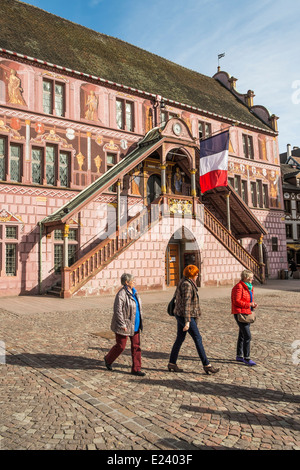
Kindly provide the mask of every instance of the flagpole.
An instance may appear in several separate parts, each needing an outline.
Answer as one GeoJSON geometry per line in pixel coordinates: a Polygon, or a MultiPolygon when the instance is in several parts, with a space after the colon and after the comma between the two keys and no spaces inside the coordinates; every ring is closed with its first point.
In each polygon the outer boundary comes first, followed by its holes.
{"type": "Polygon", "coordinates": [[[225,55],[225,53],[220,53],[222,54],[218,54],[218,73],[220,71],[220,67],[219,64],[220,58],[224,57],[225,55]]]}
{"type": "Polygon", "coordinates": [[[220,134],[228,130],[232,127],[234,127],[234,125],[231,125],[226,128],[221,130],[222,131],[217,131],[213,133],[210,134],[209,137],[200,138],[199,141],[200,142],[208,139],[215,135],[220,134]]]}
{"type": "MultiPolygon", "coordinates": [[[[229,129],[234,126],[230,125],[229,126],[221,130],[215,132],[210,135],[209,137],[205,138],[200,138],[199,140],[199,144],[200,156],[201,154],[201,142],[215,138],[212,136],[221,135],[223,132],[224,134],[228,133],[228,140],[229,138],[229,129]]],[[[230,205],[229,201],[230,191],[228,187],[228,181],[227,184],[227,199],[226,203],[227,207],[227,220],[228,230],[231,231],[230,222],[230,205]]],[[[227,145],[229,145],[229,142],[227,142],[227,145]]],[[[204,146],[204,151],[206,150],[204,146]]],[[[227,153],[228,151],[228,146],[227,148],[227,153]]],[[[210,173],[208,172],[206,171],[206,173],[210,173]]],[[[227,177],[226,175],[226,179],[227,181],[227,177]]]]}

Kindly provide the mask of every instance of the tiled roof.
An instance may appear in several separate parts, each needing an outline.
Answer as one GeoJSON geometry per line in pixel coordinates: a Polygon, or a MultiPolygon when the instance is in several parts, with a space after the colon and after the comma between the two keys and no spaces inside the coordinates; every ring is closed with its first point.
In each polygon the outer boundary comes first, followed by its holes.
{"type": "Polygon", "coordinates": [[[259,128],[268,131],[273,131],[234,96],[234,95],[215,79],[186,68],[120,40],[97,32],[54,15],[38,8],[16,0],[0,0],[0,48],[15,52],[87,74],[150,93],[160,95],[165,98],[259,128]]]}
{"type": "Polygon", "coordinates": [[[285,179],[290,178],[297,175],[300,171],[300,170],[294,167],[290,164],[281,164],[281,171],[282,175],[285,179]]]}

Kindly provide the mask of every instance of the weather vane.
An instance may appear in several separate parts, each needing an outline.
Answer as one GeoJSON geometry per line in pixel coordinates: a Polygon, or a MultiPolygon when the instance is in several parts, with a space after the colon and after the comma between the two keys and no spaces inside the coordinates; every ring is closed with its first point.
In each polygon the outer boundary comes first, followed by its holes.
{"type": "Polygon", "coordinates": [[[218,54],[218,72],[220,69],[219,62],[221,58],[225,56],[225,51],[224,53],[218,54]]]}

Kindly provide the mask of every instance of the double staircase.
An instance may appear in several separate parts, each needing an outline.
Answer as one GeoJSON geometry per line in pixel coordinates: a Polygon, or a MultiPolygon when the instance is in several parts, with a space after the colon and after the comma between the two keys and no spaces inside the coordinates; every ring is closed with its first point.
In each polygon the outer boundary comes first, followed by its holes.
{"type": "MultiPolygon", "coordinates": [[[[160,197],[141,212],[132,218],[108,238],[102,241],[96,246],[83,256],[71,266],[62,268],[62,281],[47,293],[63,297],[70,297],[99,272],[103,269],[157,223],[165,216],[172,217],[178,217],[179,215],[170,214],[168,198],[160,197]]],[[[257,260],[246,251],[239,242],[211,212],[203,205],[204,213],[204,226],[245,268],[251,270],[258,281],[264,283],[264,266],[260,264],[257,260]]],[[[194,204],[201,204],[198,200],[194,200],[194,204]]],[[[192,215],[189,217],[196,217],[192,215]]]]}

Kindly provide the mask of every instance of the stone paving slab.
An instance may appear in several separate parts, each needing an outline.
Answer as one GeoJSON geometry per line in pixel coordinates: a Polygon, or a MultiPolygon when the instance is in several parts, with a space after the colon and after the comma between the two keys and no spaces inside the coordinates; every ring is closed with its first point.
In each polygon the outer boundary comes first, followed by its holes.
{"type": "Polygon", "coordinates": [[[205,449],[230,450],[300,450],[299,415],[299,378],[300,340],[299,317],[300,294],[297,283],[287,281],[282,291],[282,283],[256,288],[256,300],[259,305],[257,322],[252,327],[252,355],[258,366],[250,368],[234,361],[237,327],[230,313],[230,289],[200,291],[202,312],[200,329],[207,354],[212,362],[222,369],[214,376],[205,375],[189,336],[182,348],[179,363],[184,371],[178,374],[167,372],[167,365],[176,330],[175,320],[166,314],[166,293],[141,293],[144,306],[145,328],[142,337],[142,352],[144,379],[130,375],[131,358],[129,345],[116,362],[112,372],[107,371],[102,358],[114,343],[110,328],[113,297],[94,301],[88,300],[61,305],[50,299],[52,304],[40,302],[38,308],[29,309],[30,299],[18,298],[23,301],[23,310],[12,300],[0,304],[0,339],[5,348],[5,357],[0,365],[0,399],[1,407],[0,430],[0,450],[155,450],[196,451],[205,449]]]}

